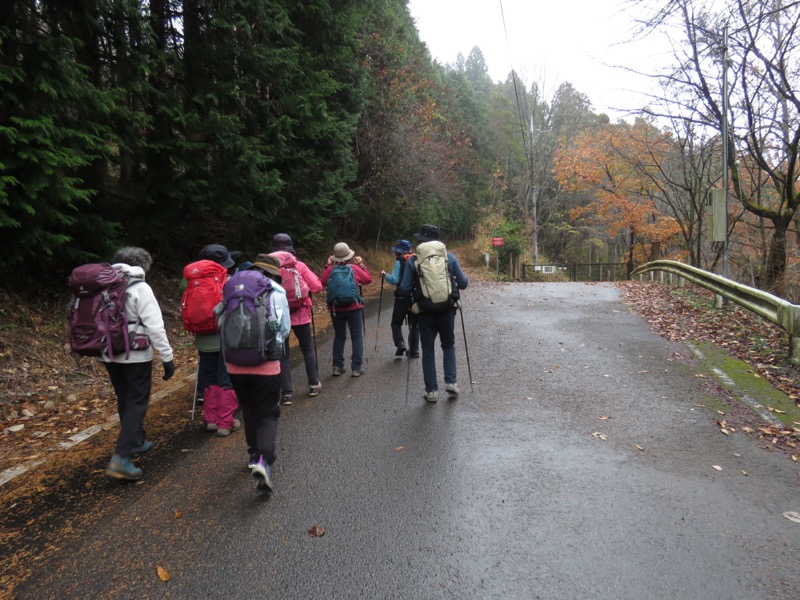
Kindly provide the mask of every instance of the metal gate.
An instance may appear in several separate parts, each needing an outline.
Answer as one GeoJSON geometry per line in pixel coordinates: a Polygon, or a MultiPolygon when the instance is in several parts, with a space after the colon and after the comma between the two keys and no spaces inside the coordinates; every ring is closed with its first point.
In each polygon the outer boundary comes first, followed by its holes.
{"type": "Polygon", "coordinates": [[[543,265],[521,264],[521,281],[542,282],[564,282],[568,281],[581,282],[601,282],[627,280],[627,263],[575,263],[571,264],[557,264],[543,265]]]}

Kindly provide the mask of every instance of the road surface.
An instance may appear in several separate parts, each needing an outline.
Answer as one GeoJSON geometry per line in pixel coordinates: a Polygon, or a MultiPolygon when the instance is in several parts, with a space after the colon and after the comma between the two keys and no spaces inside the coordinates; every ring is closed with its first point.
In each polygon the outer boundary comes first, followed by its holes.
{"type": "MultiPolygon", "coordinates": [[[[800,598],[800,526],[783,515],[800,509],[797,465],[782,454],[761,449],[753,435],[722,435],[696,374],[702,369],[685,347],[654,336],[645,322],[620,302],[618,292],[611,284],[473,284],[463,295],[467,348],[457,319],[460,399],[426,404],[419,360],[395,359],[389,329],[391,293],[385,291],[379,332],[374,313],[366,319],[367,374],[359,378],[330,376],[330,340],[319,340],[323,392],[316,399],[298,396],[281,416],[274,494],[268,499],[257,493],[245,467],[247,456],[242,431],[217,439],[191,427],[178,440],[165,440],[142,461],[146,474],[142,484],[121,484],[102,477],[105,454],[82,483],[96,487],[91,506],[66,507],[52,525],[52,537],[42,541],[42,559],[20,566],[21,581],[9,595],[14,598],[110,598],[455,599],[675,598],[708,599],[800,598]],[[470,386],[466,348],[474,383],[470,386]]],[[[297,390],[304,381],[303,368],[294,370],[297,390]]]]}

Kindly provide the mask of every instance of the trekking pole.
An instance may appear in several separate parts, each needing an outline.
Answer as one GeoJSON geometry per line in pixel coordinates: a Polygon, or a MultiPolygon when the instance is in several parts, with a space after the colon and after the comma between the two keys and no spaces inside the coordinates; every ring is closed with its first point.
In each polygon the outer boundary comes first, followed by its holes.
{"type": "Polygon", "coordinates": [[[364,362],[368,362],[368,359],[366,355],[366,332],[365,309],[365,303],[363,300],[363,289],[361,284],[358,284],[359,294],[362,301],[362,339],[364,355],[364,362]]]}
{"type": "Polygon", "coordinates": [[[464,322],[463,312],[463,308],[459,306],[459,312],[461,316],[462,329],[464,340],[466,357],[467,361],[469,380],[470,378],[470,384],[471,392],[475,393],[474,392],[472,375],[469,356],[466,336],[466,332],[464,322]]]}
{"type": "MultiPolygon", "coordinates": [[[[312,300],[312,305],[310,308],[311,318],[312,332],[312,336],[314,344],[315,358],[315,362],[319,365],[317,350],[317,342],[315,329],[315,325],[313,305],[313,298],[312,300]]],[[[312,298],[311,294],[309,294],[309,298],[312,298]]]]}
{"type": "Polygon", "coordinates": [[[406,410],[408,405],[409,389],[410,373],[411,362],[410,357],[407,361],[407,376],[406,380],[405,403],[406,410]]]}
{"type": "Polygon", "coordinates": [[[194,391],[192,407],[191,416],[191,421],[194,421],[197,398],[199,378],[199,359],[198,364],[196,370],[194,391]]]}
{"type": "Polygon", "coordinates": [[[377,352],[378,348],[378,341],[379,327],[381,311],[382,299],[382,295],[384,284],[385,277],[381,276],[381,282],[379,300],[379,309],[377,322],[376,333],[375,351],[377,352]]]}

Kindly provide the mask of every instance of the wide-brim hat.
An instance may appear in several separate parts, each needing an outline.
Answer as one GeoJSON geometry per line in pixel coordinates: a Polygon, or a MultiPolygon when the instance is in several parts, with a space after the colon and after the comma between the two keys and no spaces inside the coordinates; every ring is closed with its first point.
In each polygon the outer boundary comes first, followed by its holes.
{"type": "Polygon", "coordinates": [[[423,224],[420,229],[420,232],[413,234],[415,239],[422,242],[436,241],[439,240],[439,229],[437,226],[429,224],[423,224]]]}
{"type": "Polygon", "coordinates": [[[395,245],[391,247],[391,250],[397,253],[403,254],[411,251],[411,244],[408,240],[400,239],[395,245]]]}
{"type": "Polygon", "coordinates": [[[210,260],[228,269],[234,266],[235,262],[231,255],[225,246],[218,244],[211,244],[206,246],[200,251],[200,259],[210,260]]]}
{"type": "Polygon", "coordinates": [[[274,278],[278,283],[282,283],[280,264],[276,257],[265,254],[259,254],[253,264],[251,268],[258,268],[264,271],[274,278]]]}
{"type": "Polygon", "coordinates": [[[345,262],[353,257],[356,251],[350,249],[350,247],[345,242],[339,242],[334,247],[334,251],[333,256],[335,261],[341,262],[345,262]]]}
{"type": "Polygon", "coordinates": [[[273,236],[272,243],[269,249],[270,253],[278,251],[285,251],[294,254],[295,252],[292,239],[287,233],[278,233],[273,236]]]}

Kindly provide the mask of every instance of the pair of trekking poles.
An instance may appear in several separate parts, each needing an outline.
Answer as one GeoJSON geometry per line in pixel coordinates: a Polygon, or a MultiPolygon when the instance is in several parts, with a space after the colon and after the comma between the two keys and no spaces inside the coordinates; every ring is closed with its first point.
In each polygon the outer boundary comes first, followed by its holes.
{"type": "MultiPolygon", "coordinates": [[[[462,307],[460,305],[458,309],[461,317],[462,330],[464,342],[471,392],[474,393],[474,389],[466,333],[462,307]]],[[[375,351],[377,352],[380,320],[382,305],[382,297],[385,278],[381,276],[381,284],[380,288],[378,316],[377,322],[376,333],[375,351]]],[[[407,360],[407,373],[405,399],[406,405],[408,403],[411,361],[407,360]]],[[[408,317],[406,314],[406,323],[408,326],[408,317]]]]}

